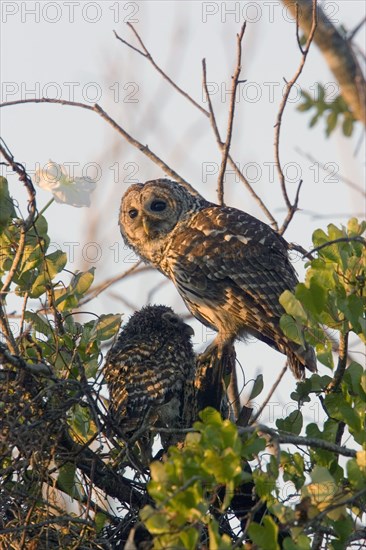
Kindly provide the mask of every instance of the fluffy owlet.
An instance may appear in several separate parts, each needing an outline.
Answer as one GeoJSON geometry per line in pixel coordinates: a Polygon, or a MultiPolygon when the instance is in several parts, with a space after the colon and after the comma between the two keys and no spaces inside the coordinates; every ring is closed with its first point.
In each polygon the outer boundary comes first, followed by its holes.
{"type": "Polygon", "coordinates": [[[316,360],[314,350],[309,346],[301,346],[287,339],[280,328],[279,321],[284,311],[279,302],[279,297],[284,290],[293,290],[298,281],[295,271],[288,258],[288,243],[266,224],[246,213],[235,208],[216,205],[207,201],[198,194],[193,194],[181,185],[165,178],[131,185],[122,198],[120,214],[120,229],[125,242],[143,258],[172,280],[192,314],[200,321],[219,332],[210,350],[217,349],[220,353],[237,338],[250,334],[288,356],[289,367],[297,378],[305,377],[305,367],[316,372],[316,360]]]}
{"type": "Polygon", "coordinates": [[[142,426],[151,426],[158,422],[160,426],[171,428],[182,427],[182,420],[187,401],[192,396],[195,365],[195,358],[191,341],[191,336],[194,332],[192,328],[186,324],[167,306],[147,306],[139,311],[135,312],[122,330],[116,342],[107,354],[104,372],[110,395],[109,413],[112,420],[121,432],[128,435],[142,426]]]}

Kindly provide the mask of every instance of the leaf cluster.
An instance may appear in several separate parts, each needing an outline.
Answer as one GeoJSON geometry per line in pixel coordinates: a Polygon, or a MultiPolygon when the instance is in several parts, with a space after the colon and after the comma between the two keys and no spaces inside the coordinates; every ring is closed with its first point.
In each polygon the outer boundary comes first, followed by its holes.
{"type": "Polygon", "coordinates": [[[325,131],[326,137],[329,137],[339,124],[340,125],[344,136],[349,137],[352,135],[357,118],[355,119],[348,105],[340,94],[331,101],[327,101],[326,94],[326,89],[318,81],[317,86],[317,93],[315,99],[310,93],[302,90],[301,94],[304,101],[296,108],[301,112],[313,110],[315,111],[309,123],[310,129],[317,124],[321,119],[325,119],[325,131]]]}

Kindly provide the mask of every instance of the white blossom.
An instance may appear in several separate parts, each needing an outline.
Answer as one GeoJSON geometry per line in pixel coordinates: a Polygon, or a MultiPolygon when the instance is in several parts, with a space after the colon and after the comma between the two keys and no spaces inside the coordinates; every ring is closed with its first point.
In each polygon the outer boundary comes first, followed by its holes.
{"type": "Polygon", "coordinates": [[[35,178],[35,182],[40,188],[51,191],[56,202],[68,204],[77,207],[90,206],[90,193],[95,189],[96,185],[95,181],[87,177],[70,177],[67,172],[65,166],[56,163],[50,160],[46,167],[36,171],[35,178]]]}

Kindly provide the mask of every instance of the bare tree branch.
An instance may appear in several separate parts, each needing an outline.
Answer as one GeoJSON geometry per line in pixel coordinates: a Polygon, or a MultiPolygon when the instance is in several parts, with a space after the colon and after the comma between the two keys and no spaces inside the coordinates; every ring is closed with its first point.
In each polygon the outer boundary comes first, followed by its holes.
{"type": "MultiPolygon", "coordinates": [[[[133,31],[144,51],[142,51],[134,47],[132,49],[150,61],[161,76],[177,91],[199,110],[202,114],[208,118],[212,119],[212,104],[209,112],[198,103],[186,92],[175,83],[157,64],[153,59],[151,54],[147,49],[143,43],[140,36],[131,23],[127,24],[133,31]]],[[[257,193],[254,190],[248,181],[242,173],[229,153],[228,155],[228,161],[231,167],[244,185],[249,193],[265,214],[273,228],[277,231],[278,229],[278,223],[257,193]]],[[[221,147],[222,142],[220,137],[214,129],[216,139],[220,146],[221,147]]],[[[115,33],[117,39],[119,39],[125,44],[130,47],[132,46],[126,41],[122,39],[115,33]]],[[[207,99],[209,102],[207,87],[207,85],[205,90],[207,99]]]]}
{"type": "Polygon", "coordinates": [[[286,364],[280,372],[277,378],[267,396],[260,408],[254,417],[250,419],[249,425],[253,425],[258,419],[262,413],[269,401],[278,386],[282,379],[287,369],[287,362],[286,364]]]}
{"type": "Polygon", "coordinates": [[[323,449],[343,456],[351,457],[355,457],[358,451],[343,446],[337,445],[333,443],[315,438],[299,436],[284,432],[275,430],[265,425],[258,424],[255,426],[251,426],[240,428],[238,428],[240,434],[249,433],[255,431],[269,435],[271,439],[278,441],[278,443],[285,443],[302,446],[306,446],[323,449]]]}
{"type": "Polygon", "coordinates": [[[343,182],[354,191],[362,195],[363,198],[365,198],[366,194],[365,190],[358,186],[353,182],[346,177],[342,175],[335,172],[334,163],[330,163],[330,165],[325,164],[314,158],[311,154],[303,152],[300,148],[295,148],[295,151],[305,158],[309,160],[313,163],[318,165],[321,169],[328,173],[332,177],[336,177],[343,182]]]}
{"type": "Polygon", "coordinates": [[[197,192],[193,187],[176,172],[171,168],[146,145],[143,144],[133,137],[112,118],[97,104],[91,105],[72,101],[50,98],[39,98],[37,99],[26,99],[7,102],[0,104],[0,107],[4,107],[21,104],[30,103],[51,103],[81,108],[95,112],[111,125],[119,134],[123,136],[125,140],[140,151],[165,172],[176,181],[188,189],[191,193],[196,194],[197,192]]]}
{"type": "Polygon", "coordinates": [[[241,68],[242,41],[246,27],[246,22],[243,23],[240,33],[237,36],[237,62],[234,74],[232,77],[232,82],[227,129],[225,141],[221,148],[222,152],[222,159],[218,179],[218,196],[219,204],[224,205],[224,180],[232,136],[235,108],[237,87],[238,87],[241,68]]]}
{"type": "Polygon", "coordinates": [[[304,254],[303,258],[309,257],[316,252],[334,244],[345,242],[358,242],[366,246],[366,239],[363,239],[365,238],[358,236],[354,236],[356,237],[343,237],[328,241],[311,250],[311,251],[304,254]]]}
{"type": "MultiPolygon", "coordinates": [[[[283,197],[288,210],[288,213],[282,226],[279,231],[280,235],[284,233],[293,217],[298,207],[299,193],[302,181],[299,184],[294,202],[292,205],[288,195],[284,173],[281,163],[279,150],[280,146],[280,134],[283,114],[288,100],[289,95],[294,85],[297,81],[303,70],[306,60],[315,32],[317,24],[317,0],[312,0],[312,23],[311,28],[305,47],[303,48],[299,45],[302,55],[300,63],[294,75],[290,81],[286,82],[286,86],[277,116],[275,127],[274,147],[275,161],[280,182],[283,197]]],[[[298,42],[298,20],[296,26],[296,34],[298,42]]]]}

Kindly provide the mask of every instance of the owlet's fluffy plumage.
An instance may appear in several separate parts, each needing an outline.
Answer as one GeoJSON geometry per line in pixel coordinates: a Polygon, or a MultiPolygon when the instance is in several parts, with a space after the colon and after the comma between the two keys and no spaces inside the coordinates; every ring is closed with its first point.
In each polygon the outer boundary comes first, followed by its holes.
{"type": "Polygon", "coordinates": [[[304,347],[288,340],[280,328],[279,321],[284,311],[279,302],[279,297],[284,290],[293,290],[298,281],[295,271],[288,258],[288,243],[266,224],[246,213],[235,208],[216,205],[207,201],[198,194],[193,194],[180,184],[166,179],[160,179],[132,185],[123,196],[120,213],[120,229],[125,242],[138,254],[172,280],[192,314],[204,324],[219,332],[210,350],[217,349],[221,352],[237,338],[250,334],[288,356],[289,367],[297,378],[305,377],[305,367],[316,372],[316,360],[314,351],[308,344],[304,347]]]}
{"type": "Polygon", "coordinates": [[[116,342],[107,354],[104,373],[110,395],[109,413],[112,421],[120,431],[127,435],[143,426],[153,426],[157,422],[162,426],[170,428],[185,427],[182,423],[185,408],[192,395],[195,369],[195,357],[190,337],[195,331],[188,325],[167,306],[147,306],[135,312],[122,330],[116,342]]]}

